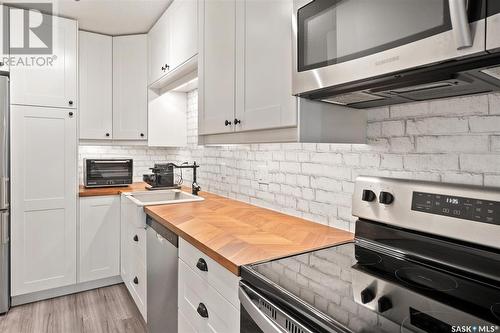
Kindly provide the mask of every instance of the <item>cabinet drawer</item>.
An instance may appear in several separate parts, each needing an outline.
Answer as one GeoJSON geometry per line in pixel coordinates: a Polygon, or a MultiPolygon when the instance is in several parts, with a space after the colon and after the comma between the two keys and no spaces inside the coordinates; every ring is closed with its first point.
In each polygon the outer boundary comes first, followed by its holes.
{"type": "Polygon", "coordinates": [[[146,267],[143,262],[142,259],[135,255],[132,255],[132,264],[130,270],[129,281],[125,282],[129,285],[129,289],[134,300],[145,321],[147,320],[146,309],[147,311],[146,304],[146,295],[147,288],[146,267]]]}
{"type": "Polygon", "coordinates": [[[130,244],[131,251],[131,255],[136,256],[139,258],[142,265],[146,265],[146,229],[142,228],[137,228],[131,227],[130,229],[129,227],[128,241],[130,244]]]}
{"type": "Polygon", "coordinates": [[[187,265],[190,268],[203,280],[207,282],[221,294],[225,298],[236,307],[239,308],[238,289],[239,277],[238,277],[186,241],[180,238],[179,241],[179,256],[187,265]],[[198,268],[197,264],[201,259],[206,262],[207,271],[203,271],[198,268]]]}
{"type": "Polygon", "coordinates": [[[179,309],[196,331],[201,332],[215,332],[226,333],[239,332],[239,325],[240,319],[239,310],[229,302],[219,293],[195,272],[183,261],[179,259],[179,293],[178,297],[179,303],[179,309]],[[198,308],[203,305],[206,308],[208,316],[204,317],[198,313],[198,308]]]}

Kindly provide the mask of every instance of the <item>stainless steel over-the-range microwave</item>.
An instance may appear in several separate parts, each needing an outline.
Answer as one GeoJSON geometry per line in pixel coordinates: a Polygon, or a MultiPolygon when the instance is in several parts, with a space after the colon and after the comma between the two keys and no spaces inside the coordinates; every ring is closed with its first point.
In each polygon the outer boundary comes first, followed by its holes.
{"type": "Polygon", "coordinates": [[[133,159],[84,159],[83,165],[84,171],[84,183],[85,187],[98,187],[121,186],[126,186],[133,183],[133,159]]]}
{"type": "Polygon", "coordinates": [[[293,81],[293,95],[339,104],[366,107],[399,103],[408,100],[428,99],[500,90],[500,0],[295,0],[293,14],[293,48],[294,58],[293,81]]]}

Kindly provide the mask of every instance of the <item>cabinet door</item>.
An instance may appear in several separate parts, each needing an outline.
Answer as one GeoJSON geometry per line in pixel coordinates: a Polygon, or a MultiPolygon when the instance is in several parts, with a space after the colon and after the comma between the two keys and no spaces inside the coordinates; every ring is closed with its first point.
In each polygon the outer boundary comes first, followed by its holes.
{"type": "Polygon", "coordinates": [[[198,51],[198,0],[175,0],[167,10],[168,34],[170,37],[170,55],[168,64],[171,70],[174,69],[196,55],[198,51]]]}
{"type": "Polygon", "coordinates": [[[9,42],[4,38],[9,38],[9,34],[5,34],[5,28],[9,26],[8,19],[9,15],[8,14],[9,8],[3,5],[0,5],[0,57],[1,55],[0,64],[0,70],[9,72],[10,68],[9,63],[7,60],[10,54],[9,46],[9,42]]]}
{"type": "Polygon", "coordinates": [[[77,174],[76,117],[69,114],[74,112],[70,109],[47,108],[27,106],[12,106],[12,174],[11,192],[12,196],[11,245],[11,292],[13,296],[69,285],[76,283],[76,234],[77,174]]]}
{"type": "Polygon", "coordinates": [[[120,250],[120,274],[128,289],[131,286],[126,282],[130,279],[131,255],[131,245],[129,237],[130,231],[130,226],[131,222],[129,220],[133,217],[134,205],[125,195],[121,195],[120,220],[120,244],[121,242],[120,250]]]}
{"type": "Polygon", "coordinates": [[[79,282],[85,282],[120,275],[119,267],[120,265],[120,196],[107,196],[109,197],[80,198],[79,240],[79,282]]]}
{"type": "Polygon", "coordinates": [[[228,1],[208,0],[199,2],[200,12],[200,36],[199,77],[199,134],[212,134],[229,132],[233,131],[232,123],[234,119],[235,97],[235,1],[228,1]],[[231,124],[226,125],[226,121],[231,122],[231,124]]]}
{"type": "Polygon", "coordinates": [[[279,127],[296,126],[297,122],[296,98],[292,96],[292,47],[291,24],[290,18],[293,10],[293,0],[249,0],[237,2],[237,28],[236,83],[236,118],[242,122],[235,126],[236,131],[267,129],[279,127]]]}
{"type": "Polygon", "coordinates": [[[131,36],[122,36],[113,38],[113,139],[126,140],[147,140],[147,134],[147,35],[133,35],[131,36]]]}
{"type": "Polygon", "coordinates": [[[165,12],[150,30],[147,36],[148,42],[149,64],[149,85],[161,78],[167,71],[166,67],[170,61],[169,57],[170,45],[170,38],[167,17],[167,12],[165,12]]]}
{"type": "MultiPolygon", "coordinates": [[[[53,50],[52,54],[15,54],[12,49],[24,45],[24,34],[18,32],[23,31],[23,10],[17,9],[10,9],[10,36],[11,54],[26,60],[25,66],[19,63],[11,68],[11,104],[72,108],[76,108],[77,104],[77,21],[59,17],[52,17],[53,38],[52,43],[53,50]],[[36,64],[30,64],[33,60],[36,64]]],[[[43,14],[43,20],[48,19],[48,15],[43,14]]]]}
{"type": "Polygon", "coordinates": [[[112,139],[112,43],[112,37],[83,31],[79,31],[79,80],[80,102],[79,122],[80,130],[80,139],[112,139]]]}

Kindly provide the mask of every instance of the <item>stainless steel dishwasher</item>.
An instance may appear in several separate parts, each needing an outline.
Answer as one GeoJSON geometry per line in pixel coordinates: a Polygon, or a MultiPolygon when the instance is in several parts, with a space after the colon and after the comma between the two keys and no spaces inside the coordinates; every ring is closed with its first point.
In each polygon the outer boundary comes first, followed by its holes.
{"type": "Polygon", "coordinates": [[[177,332],[178,291],[178,236],[174,233],[147,215],[147,225],[149,226],[147,232],[147,321],[148,333],[154,333],[177,332]]]}

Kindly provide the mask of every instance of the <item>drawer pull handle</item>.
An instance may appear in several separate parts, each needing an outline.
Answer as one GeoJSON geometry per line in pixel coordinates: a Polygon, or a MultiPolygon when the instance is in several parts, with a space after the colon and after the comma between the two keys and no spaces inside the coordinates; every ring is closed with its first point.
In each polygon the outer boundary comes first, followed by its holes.
{"type": "Polygon", "coordinates": [[[137,242],[139,241],[138,235],[135,235],[133,238],[134,241],[137,242]]]}
{"type": "Polygon", "coordinates": [[[138,285],[139,283],[138,278],[136,277],[134,277],[133,282],[134,284],[138,285]]]}
{"type": "Polygon", "coordinates": [[[196,266],[199,270],[207,272],[208,271],[208,267],[206,262],[203,258],[199,258],[198,262],[197,262],[196,266]]]}
{"type": "Polygon", "coordinates": [[[199,305],[197,309],[197,311],[200,316],[204,318],[208,318],[209,317],[207,308],[206,307],[203,303],[199,303],[199,305]]]}

